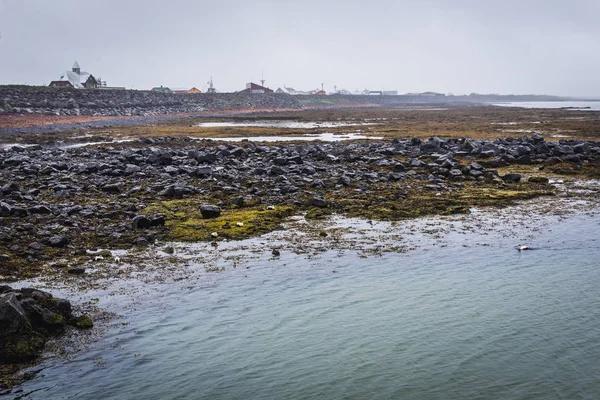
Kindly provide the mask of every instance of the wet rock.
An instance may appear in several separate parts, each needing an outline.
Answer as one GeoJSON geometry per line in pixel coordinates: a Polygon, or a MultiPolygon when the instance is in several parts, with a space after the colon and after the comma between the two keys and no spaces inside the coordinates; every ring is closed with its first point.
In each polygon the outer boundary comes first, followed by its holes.
{"type": "Polygon", "coordinates": [[[574,152],[573,148],[570,147],[565,145],[558,145],[552,150],[552,154],[557,156],[561,156],[571,154],[575,153],[574,152]]]}
{"type": "Polygon", "coordinates": [[[150,220],[150,226],[153,227],[165,226],[166,220],[165,215],[159,214],[152,216],[152,218],[150,220]]]}
{"type": "Polygon", "coordinates": [[[12,212],[12,206],[4,202],[0,201],[0,216],[4,217],[6,216],[10,216],[12,212]]]}
{"type": "Polygon", "coordinates": [[[74,326],[80,329],[91,329],[93,326],[93,322],[91,318],[87,315],[81,315],[74,320],[74,326]]]}
{"type": "Polygon", "coordinates": [[[139,166],[131,164],[127,164],[129,165],[126,165],[124,172],[125,175],[131,175],[137,173],[141,171],[141,169],[139,166]]]}
{"type": "Polygon", "coordinates": [[[580,143],[573,146],[573,151],[578,154],[589,154],[591,150],[591,146],[587,143],[580,143]]]}
{"type": "Polygon", "coordinates": [[[121,192],[121,188],[120,185],[116,184],[107,184],[103,186],[102,186],[101,190],[107,193],[119,193],[121,192]]]}
{"type": "Polygon", "coordinates": [[[70,268],[66,271],[70,274],[75,275],[82,275],[85,273],[86,269],[83,267],[72,267],[74,268],[70,268]]]}
{"type": "Polygon", "coordinates": [[[544,141],[544,137],[540,134],[537,132],[533,132],[532,135],[532,140],[533,144],[537,144],[536,145],[543,142],[544,141]]]}
{"type": "Polygon", "coordinates": [[[516,183],[520,182],[521,178],[522,178],[521,174],[514,173],[510,173],[503,176],[502,175],[502,179],[506,182],[512,183],[516,183]]]}
{"type": "Polygon", "coordinates": [[[139,237],[137,237],[134,242],[134,245],[141,247],[146,247],[150,245],[150,241],[145,237],[141,236],[139,237]]]}
{"type": "Polygon", "coordinates": [[[212,175],[212,168],[207,166],[202,166],[204,167],[199,167],[192,170],[193,171],[189,174],[192,176],[199,177],[206,177],[212,175]]]}
{"type": "Polygon", "coordinates": [[[69,243],[69,241],[67,237],[63,235],[57,235],[50,237],[47,241],[47,245],[53,247],[57,248],[61,248],[66,247],[69,243]]]}
{"type": "Polygon", "coordinates": [[[203,218],[208,219],[215,218],[219,217],[221,213],[221,209],[217,206],[216,205],[202,204],[200,207],[200,211],[203,217],[203,218]]]}
{"type": "Polygon", "coordinates": [[[232,204],[238,206],[243,206],[245,201],[244,197],[242,196],[232,197],[231,202],[232,204]]]}
{"type": "Polygon", "coordinates": [[[549,183],[549,179],[547,177],[537,176],[533,176],[528,178],[528,182],[545,184],[549,183]]]}
{"type": "Polygon", "coordinates": [[[137,215],[132,219],[131,224],[131,226],[133,230],[144,229],[150,228],[151,226],[151,222],[149,218],[143,215],[137,215]]]}
{"type": "Polygon", "coordinates": [[[18,192],[20,189],[18,185],[14,182],[12,182],[5,185],[0,188],[0,192],[6,195],[14,192],[18,192]]]}
{"type": "Polygon", "coordinates": [[[278,157],[274,159],[273,160],[273,164],[281,166],[287,165],[288,163],[288,159],[283,157],[278,157]]]}
{"type": "Polygon", "coordinates": [[[325,199],[321,197],[314,197],[310,200],[309,204],[310,206],[315,207],[321,208],[325,208],[327,207],[327,203],[325,199]]]}
{"type": "Polygon", "coordinates": [[[163,190],[159,192],[160,197],[161,196],[175,198],[181,198],[195,193],[196,192],[194,188],[188,186],[176,184],[177,185],[171,185],[167,187],[163,190]]]}
{"type": "Polygon", "coordinates": [[[174,254],[175,251],[173,246],[166,246],[162,251],[168,254],[174,254]]]}
{"type": "Polygon", "coordinates": [[[63,332],[64,328],[70,324],[75,325],[76,319],[72,313],[71,304],[66,300],[55,298],[49,293],[31,288],[24,288],[16,291],[7,286],[2,286],[0,292],[0,363],[22,363],[35,359],[41,352],[47,339],[56,334],[63,332]]]}
{"type": "Polygon", "coordinates": [[[577,163],[581,162],[581,156],[577,154],[568,154],[570,155],[563,156],[562,159],[566,162],[577,163]]]}
{"type": "Polygon", "coordinates": [[[351,182],[350,178],[348,176],[344,175],[339,178],[338,183],[346,187],[350,186],[351,182]]]}
{"type": "Polygon", "coordinates": [[[463,174],[461,170],[457,169],[453,169],[449,171],[449,175],[454,178],[459,177],[461,177],[463,174]]]}
{"type": "Polygon", "coordinates": [[[51,214],[52,212],[52,210],[48,207],[44,205],[37,205],[30,208],[29,211],[32,214],[51,214]]]}

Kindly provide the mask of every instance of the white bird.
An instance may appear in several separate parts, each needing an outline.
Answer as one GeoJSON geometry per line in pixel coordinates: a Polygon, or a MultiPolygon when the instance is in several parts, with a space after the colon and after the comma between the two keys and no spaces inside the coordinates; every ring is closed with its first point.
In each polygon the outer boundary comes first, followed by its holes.
{"type": "Polygon", "coordinates": [[[104,260],[104,257],[99,255],[94,257],[94,261],[100,261],[104,260]]]}
{"type": "Polygon", "coordinates": [[[212,232],[211,235],[213,237],[218,237],[219,236],[217,232],[212,232]]]}
{"type": "Polygon", "coordinates": [[[121,258],[117,256],[118,257],[114,257],[115,264],[116,263],[121,263],[121,258]]]}
{"type": "Polygon", "coordinates": [[[244,226],[243,222],[238,222],[237,221],[236,226],[241,227],[242,227],[244,226]]]}
{"type": "Polygon", "coordinates": [[[519,251],[530,250],[532,249],[528,246],[526,245],[522,245],[520,244],[516,246],[516,249],[519,251]]]}

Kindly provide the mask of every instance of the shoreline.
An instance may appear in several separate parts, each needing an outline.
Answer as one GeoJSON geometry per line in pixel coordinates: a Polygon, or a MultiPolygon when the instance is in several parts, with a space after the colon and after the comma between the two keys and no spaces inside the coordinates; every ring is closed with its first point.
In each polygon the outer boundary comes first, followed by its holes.
{"type": "MultiPolygon", "coordinates": [[[[600,203],[597,197],[582,201],[567,197],[555,197],[547,205],[535,200],[529,200],[504,208],[473,209],[470,215],[430,216],[399,222],[377,222],[373,225],[364,220],[335,216],[315,223],[307,222],[300,218],[293,218],[287,222],[285,230],[272,232],[261,237],[239,241],[223,242],[216,248],[208,244],[166,243],[162,245],[175,247],[174,254],[161,253],[158,249],[144,249],[146,255],[138,254],[140,260],[151,258],[156,261],[149,265],[143,261],[129,265],[115,265],[107,262],[97,263],[95,284],[89,285],[76,276],[61,280],[45,278],[19,282],[14,287],[35,286],[76,302],[78,311],[88,313],[96,320],[94,330],[88,333],[72,332],[51,342],[42,357],[42,363],[25,369],[20,376],[31,379],[49,367],[83,356],[92,348],[99,352],[98,344],[106,340],[106,333],[129,323],[127,310],[131,307],[143,309],[144,303],[135,299],[143,293],[146,302],[154,298],[153,291],[176,293],[185,288],[210,286],[224,276],[245,279],[248,275],[264,273],[261,268],[255,269],[254,264],[284,263],[289,258],[311,260],[328,274],[344,273],[318,261],[350,255],[359,258],[381,258],[393,253],[410,255],[444,248],[462,238],[464,248],[488,246],[505,248],[506,252],[516,252],[513,244],[525,240],[537,249],[553,245],[539,242],[536,237],[564,219],[580,218],[600,214],[600,203]],[[280,257],[271,255],[270,248],[282,248],[280,257]],[[468,242],[472,233],[481,237],[478,241],[468,242]],[[163,274],[168,267],[169,275],[163,274]],[[320,235],[324,230],[328,236],[320,235]]],[[[19,394],[8,389],[0,394],[19,394]]]]}
{"type": "MultiPolygon", "coordinates": [[[[545,124],[543,128],[564,129],[565,122],[581,130],[584,139],[556,140],[551,131],[523,133],[511,120],[520,118],[530,122],[532,111],[470,110],[421,111],[357,109],[332,111],[282,111],[251,115],[253,119],[293,117],[302,121],[343,121],[345,126],[327,129],[340,134],[357,127],[367,135],[381,135],[384,139],[341,142],[227,142],[203,139],[203,135],[299,135],[324,131],[320,128],[308,129],[255,128],[249,127],[200,128],[192,126],[196,116],[179,117],[151,126],[126,126],[106,132],[89,128],[89,136],[103,135],[112,141],[79,148],[46,147],[38,145],[0,149],[0,240],[0,281],[8,283],[38,279],[80,283],[84,292],[112,279],[127,281],[128,277],[153,271],[159,276],[190,261],[176,256],[185,248],[196,248],[195,252],[216,252],[252,238],[279,237],[284,239],[250,250],[242,244],[238,251],[269,257],[279,257],[274,250],[285,254],[291,242],[297,254],[318,255],[323,249],[352,248],[352,242],[342,239],[347,230],[335,228],[336,218],[356,218],[362,224],[403,224],[423,218],[468,218],[472,211],[502,209],[529,199],[532,203],[560,205],[562,199],[578,198],[597,203],[600,191],[595,180],[600,178],[600,142],[587,139],[598,134],[594,113],[584,122],[564,121],[564,114],[555,111],[542,114],[556,117],[556,125],[545,124]],[[470,123],[469,113],[485,119],[492,136],[460,135],[470,123]],[[445,126],[455,137],[435,136],[433,126],[445,126]],[[516,131],[509,137],[496,123],[500,117],[516,131]],[[132,142],[117,143],[111,140],[133,136],[132,142]],[[206,215],[201,208],[202,203],[213,206],[206,215]],[[309,236],[311,244],[302,248],[302,240],[309,236]],[[404,135],[409,122],[414,135],[404,135]],[[285,235],[304,229],[303,236],[285,235]]],[[[22,135],[40,143],[76,139],[81,133],[64,132],[51,136],[22,135]]],[[[375,246],[364,251],[366,256],[410,249],[401,245],[389,245],[387,249],[375,246]]],[[[236,112],[211,115],[216,119],[240,115],[236,112]]],[[[542,212],[568,213],[568,208],[550,208],[542,212]]],[[[218,272],[222,267],[215,263],[204,272],[218,272]]],[[[226,262],[239,263],[240,255],[232,254],[226,262]]],[[[186,279],[185,275],[174,274],[171,278],[186,279]]]]}

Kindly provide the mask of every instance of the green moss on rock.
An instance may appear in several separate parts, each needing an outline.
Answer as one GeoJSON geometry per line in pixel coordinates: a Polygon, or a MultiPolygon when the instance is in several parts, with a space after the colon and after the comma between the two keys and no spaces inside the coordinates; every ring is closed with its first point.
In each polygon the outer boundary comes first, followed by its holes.
{"type": "Polygon", "coordinates": [[[77,328],[82,329],[89,329],[93,327],[93,322],[91,318],[87,315],[83,315],[75,319],[75,323],[74,324],[77,328]]]}

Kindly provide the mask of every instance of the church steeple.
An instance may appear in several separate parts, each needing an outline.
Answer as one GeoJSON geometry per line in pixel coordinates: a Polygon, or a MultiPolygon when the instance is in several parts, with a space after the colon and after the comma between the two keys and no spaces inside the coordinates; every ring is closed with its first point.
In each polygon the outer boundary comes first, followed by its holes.
{"type": "Polygon", "coordinates": [[[78,74],[80,74],[80,67],[77,61],[74,62],[76,63],[74,63],[72,68],[72,72],[74,72],[78,74]]]}

